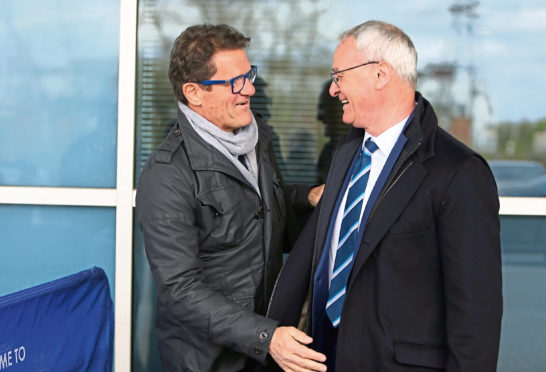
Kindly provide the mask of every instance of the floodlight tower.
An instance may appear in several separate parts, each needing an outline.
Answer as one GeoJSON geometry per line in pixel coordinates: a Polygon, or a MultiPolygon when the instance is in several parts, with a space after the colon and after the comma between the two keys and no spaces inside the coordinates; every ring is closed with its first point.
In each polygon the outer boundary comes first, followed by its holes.
{"type": "Polygon", "coordinates": [[[453,18],[453,26],[462,43],[463,47],[458,48],[460,52],[465,53],[461,56],[464,61],[457,63],[460,67],[466,71],[468,78],[468,99],[462,110],[460,119],[468,124],[468,143],[472,144],[472,138],[473,126],[475,125],[473,116],[474,114],[474,103],[478,94],[476,86],[476,70],[474,64],[473,49],[475,33],[475,23],[479,16],[477,9],[480,4],[478,0],[457,0],[448,8],[453,18]]]}

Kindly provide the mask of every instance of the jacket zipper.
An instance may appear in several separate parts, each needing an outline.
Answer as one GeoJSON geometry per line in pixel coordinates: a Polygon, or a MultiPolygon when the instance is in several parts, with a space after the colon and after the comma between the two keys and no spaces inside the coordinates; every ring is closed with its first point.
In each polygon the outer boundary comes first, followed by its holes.
{"type": "Polygon", "coordinates": [[[366,228],[373,216],[378,206],[384,198],[395,185],[407,170],[412,166],[413,162],[412,160],[399,174],[397,174],[400,169],[405,163],[409,157],[415,153],[420,146],[422,142],[420,140],[417,144],[406,156],[399,164],[394,173],[396,177],[392,182],[388,184],[388,186],[385,191],[381,193],[371,212],[367,222],[366,223],[366,228]]]}

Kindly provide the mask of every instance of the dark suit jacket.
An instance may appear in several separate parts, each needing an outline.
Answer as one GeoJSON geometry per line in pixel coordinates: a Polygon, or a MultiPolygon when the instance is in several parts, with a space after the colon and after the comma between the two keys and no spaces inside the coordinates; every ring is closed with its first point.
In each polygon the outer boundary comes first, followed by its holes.
{"type": "MultiPolygon", "coordinates": [[[[486,162],[478,155],[437,126],[437,118],[428,102],[416,92],[416,113],[403,134],[407,141],[371,211],[349,280],[338,336],[336,366],[337,372],[356,371],[496,371],[502,312],[502,296],[498,201],[495,182],[486,162]]],[[[325,242],[332,211],[353,156],[362,143],[364,131],[354,128],[341,141],[333,158],[322,199],[299,238],[277,282],[268,313],[269,317],[279,320],[281,325],[297,325],[306,294],[313,293],[313,276],[325,242]]],[[[313,336],[312,322],[313,308],[308,307],[308,332],[313,336]]]]}

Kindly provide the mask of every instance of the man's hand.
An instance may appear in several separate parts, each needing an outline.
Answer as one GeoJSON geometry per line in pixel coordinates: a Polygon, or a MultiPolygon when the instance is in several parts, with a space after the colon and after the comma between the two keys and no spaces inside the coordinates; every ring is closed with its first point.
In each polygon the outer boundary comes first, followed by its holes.
{"type": "Polygon", "coordinates": [[[304,345],[310,344],[313,340],[308,335],[294,327],[278,327],[273,334],[269,348],[269,353],[281,368],[285,371],[291,371],[306,372],[319,371],[323,372],[327,370],[326,366],[323,364],[326,359],[325,355],[317,352],[304,345]]]}
{"type": "Polygon", "coordinates": [[[310,204],[314,207],[317,205],[322,195],[325,186],[326,185],[322,184],[311,189],[308,194],[308,200],[310,204]]]}

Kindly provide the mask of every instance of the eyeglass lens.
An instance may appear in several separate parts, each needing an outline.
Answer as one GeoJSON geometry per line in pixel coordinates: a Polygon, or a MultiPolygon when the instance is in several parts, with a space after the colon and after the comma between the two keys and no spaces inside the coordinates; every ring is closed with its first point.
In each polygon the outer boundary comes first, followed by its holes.
{"type": "Polygon", "coordinates": [[[232,89],[234,94],[239,93],[244,87],[245,83],[247,79],[252,83],[254,82],[257,74],[257,70],[256,68],[252,68],[250,72],[245,75],[236,78],[232,83],[232,89]]]}

